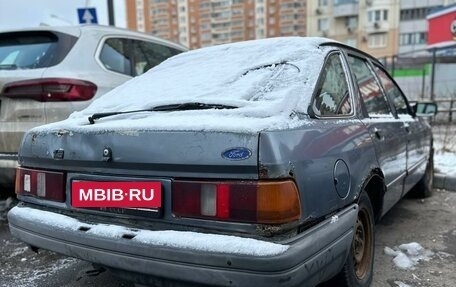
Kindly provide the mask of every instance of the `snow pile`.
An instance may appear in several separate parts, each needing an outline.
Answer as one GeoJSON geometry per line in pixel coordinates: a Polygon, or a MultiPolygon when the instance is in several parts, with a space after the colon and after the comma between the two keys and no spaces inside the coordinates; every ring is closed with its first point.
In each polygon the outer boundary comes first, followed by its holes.
{"type": "Polygon", "coordinates": [[[435,153],[434,158],[435,171],[446,175],[449,176],[455,176],[456,178],[456,153],[454,152],[444,152],[440,151],[435,153]]]}
{"type": "Polygon", "coordinates": [[[197,251],[244,255],[259,256],[272,256],[281,254],[288,250],[289,246],[260,240],[227,235],[207,234],[195,232],[176,231],[172,230],[155,231],[132,229],[123,226],[103,224],[89,224],[81,222],[71,217],[41,210],[23,207],[15,207],[9,212],[15,216],[31,222],[35,222],[39,225],[78,232],[82,229],[86,230],[87,234],[106,238],[124,240],[123,236],[128,235],[129,239],[133,242],[162,247],[168,247],[179,248],[197,251]]]}
{"type": "Polygon", "coordinates": [[[307,109],[325,57],[332,48],[318,45],[329,40],[320,38],[282,37],[228,44],[194,50],[173,57],[143,74],[114,89],[96,100],[83,111],[73,113],[67,120],[36,129],[35,131],[55,130],[60,128],[76,131],[92,131],[103,132],[114,129],[119,130],[139,129],[144,130],[203,130],[252,132],[264,130],[293,128],[306,123],[296,114],[307,114],[307,109]],[[143,112],[113,116],[97,120],[95,124],[89,126],[87,118],[95,113],[150,109],[158,106],[196,102],[201,103],[234,106],[234,109],[214,109],[165,112],[143,112]]]}
{"type": "Polygon", "coordinates": [[[400,281],[394,281],[394,282],[397,286],[398,287],[413,287],[400,281]]]}
{"type": "Polygon", "coordinates": [[[385,254],[394,257],[393,261],[398,268],[405,269],[413,269],[415,265],[416,265],[421,261],[429,261],[434,254],[432,251],[424,249],[419,243],[414,242],[405,244],[400,245],[396,248],[394,250],[386,246],[384,249],[385,254]]]}

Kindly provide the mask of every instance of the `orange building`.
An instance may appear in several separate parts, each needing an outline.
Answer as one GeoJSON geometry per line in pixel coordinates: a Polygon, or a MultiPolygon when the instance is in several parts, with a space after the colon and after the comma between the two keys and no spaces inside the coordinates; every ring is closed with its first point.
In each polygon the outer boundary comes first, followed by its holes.
{"type": "Polygon", "coordinates": [[[195,48],[245,40],[278,36],[306,35],[306,0],[172,0],[168,1],[162,0],[126,0],[128,29],[146,32],[173,41],[178,42],[190,48],[195,48]]]}

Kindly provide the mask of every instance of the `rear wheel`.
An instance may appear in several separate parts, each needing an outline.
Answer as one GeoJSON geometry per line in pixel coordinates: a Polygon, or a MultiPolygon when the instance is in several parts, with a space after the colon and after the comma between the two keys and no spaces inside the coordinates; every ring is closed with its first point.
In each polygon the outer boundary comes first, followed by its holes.
{"type": "Polygon", "coordinates": [[[359,198],[359,208],[357,220],[354,229],[354,235],[351,247],[350,253],[341,272],[328,282],[327,286],[361,287],[365,287],[370,286],[373,276],[374,246],[375,239],[374,230],[374,220],[373,209],[368,195],[364,191],[359,198]]]}

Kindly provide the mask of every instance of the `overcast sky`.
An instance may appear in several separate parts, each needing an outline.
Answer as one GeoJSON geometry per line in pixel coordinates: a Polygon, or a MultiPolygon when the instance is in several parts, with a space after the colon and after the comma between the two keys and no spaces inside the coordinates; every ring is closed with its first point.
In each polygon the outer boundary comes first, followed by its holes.
{"type": "MultiPolygon", "coordinates": [[[[0,30],[9,30],[17,28],[32,27],[40,26],[43,23],[48,25],[57,26],[74,24],[78,24],[77,8],[91,7],[95,7],[99,24],[108,25],[107,6],[107,0],[0,0],[0,30]]],[[[117,27],[126,27],[126,21],[125,0],[114,0],[115,23],[117,27]]]]}

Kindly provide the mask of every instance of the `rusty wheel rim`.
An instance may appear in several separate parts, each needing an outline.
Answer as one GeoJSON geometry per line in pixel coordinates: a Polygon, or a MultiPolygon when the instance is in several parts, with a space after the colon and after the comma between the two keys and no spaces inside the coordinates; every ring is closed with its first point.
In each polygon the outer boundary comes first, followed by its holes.
{"type": "Polygon", "coordinates": [[[361,209],[359,212],[357,221],[355,225],[355,231],[354,238],[352,244],[352,254],[354,263],[354,267],[356,276],[359,280],[363,279],[367,274],[371,264],[372,256],[372,252],[373,236],[369,213],[366,209],[361,209]]]}

